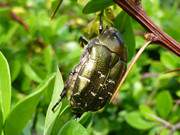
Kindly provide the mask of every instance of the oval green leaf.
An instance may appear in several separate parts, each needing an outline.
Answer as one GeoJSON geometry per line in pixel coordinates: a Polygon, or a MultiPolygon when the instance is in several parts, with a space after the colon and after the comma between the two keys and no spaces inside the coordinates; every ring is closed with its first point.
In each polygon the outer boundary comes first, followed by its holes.
{"type": "Polygon", "coordinates": [[[140,112],[146,119],[154,121],[154,119],[155,121],[157,117],[155,113],[149,106],[145,105],[140,105],[139,110],[140,108],[140,112]]]}
{"type": "Polygon", "coordinates": [[[9,114],[11,102],[11,80],[9,66],[7,61],[3,54],[0,51],[0,102],[1,110],[3,114],[3,118],[6,119],[7,115],[9,114]]]}
{"type": "Polygon", "coordinates": [[[169,52],[164,52],[164,50],[161,54],[161,61],[164,66],[169,69],[174,69],[179,67],[180,65],[180,61],[179,63],[180,59],[178,56],[177,56],[169,52]]]}
{"type": "Polygon", "coordinates": [[[131,126],[137,129],[143,130],[147,130],[153,127],[154,125],[154,123],[144,120],[141,116],[139,112],[130,112],[132,113],[128,113],[125,117],[126,122],[131,126]]]}
{"type": "Polygon", "coordinates": [[[32,117],[32,116],[35,111],[36,107],[38,104],[40,100],[43,95],[43,93],[46,88],[50,83],[53,79],[55,75],[54,74],[50,76],[42,83],[40,85],[35,92],[26,97],[25,99],[16,104],[16,105],[11,112],[7,118],[6,121],[4,129],[6,135],[19,135],[28,122],[32,117]]]}
{"type": "Polygon", "coordinates": [[[11,71],[11,80],[12,82],[16,79],[19,74],[21,70],[21,64],[20,60],[16,59],[12,60],[12,61],[10,65],[11,70],[10,68],[11,71]]]}
{"type": "Polygon", "coordinates": [[[81,124],[74,120],[71,120],[65,124],[63,128],[62,128],[58,134],[59,135],[88,135],[88,132],[87,131],[81,124]]]}
{"type": "Polygon", "coordinates": [[[52,109],[55,104],[59,99],[60,97],[60,93],[62,92],[64,85],[62,77],[60,72],[58,68],[57,69],[56,77],[55,81],[53,93],[51,101],[47,111],[45,122],[44,135],[51,135],[51,131],[54,124],[55,120],[57,117],[59,113],[61,107],[59,105],[59,108],[54,112],[52,112],[52,109]]]}
{"type": "Polygon", "coordinates": [[[42,81],[42,80],[32,68],[27,62],[26,64],[24,64],[23,70],[26,76],[36,82],[41,83],[42,81]]]}
{"type": "Polygon", "coordinates": [[[173,100],[170,93],[168,92],[170,91],[163,91],[159,93],[156,98],[156,108],[160,116],[166,118],[171,111],[173,106],[173,100]]]}
{"type": "Polygon", "coordinates": [[[1,135],[3,127],[3,114],[1,109],[2,109],[0,105],[0,135],[1,135]]]}
{"type": "Polygon", "coordinates": [[[69,121],[72,117],[71,112],[70,114],[71,110],[69,104],[66,103],[69,103],[65,101],[65,103],[63,100],[62,104],[61,109],[58,116],[56,118],[53,126],[51,131],[51,135],[57,135],[67,121],[69,121]]]}
{"type": "Polygon", "coordinates": [[[92,0],[88,2],[85,6],[83,10],[83,13],[88,14],[93,13],[98,11],[102,11],[103,10],[109,6],[113,5],[114,1],[113,3],[113,0],[92,0]]]}
{"type": "Polygon", "coordinates": [[[80,118],[78,122],[85,127],[87,127],[91,124],[92,120],[92,112],[87,112],[83,114],[80,118]]]}

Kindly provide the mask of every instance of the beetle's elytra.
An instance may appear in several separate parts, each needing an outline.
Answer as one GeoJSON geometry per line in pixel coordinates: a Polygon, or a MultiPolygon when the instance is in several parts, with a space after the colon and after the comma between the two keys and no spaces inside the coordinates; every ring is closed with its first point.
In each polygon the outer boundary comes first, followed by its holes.
{"type": "Polygon", "coordinates": [[[119,81],[124,74],[126,70],[127,56],[127,52],[126,48],[123,43],[122,39],[118,31],[115,28],[111,27],[102,31],[100,35],[88,41],[80,60],[80,62],[71,73],[69,77],[66,82],[63,92],[60,94],[62,99],[68,92],[70,103],[73,113],[79,116],[83,113],[89,111],[96,111],[103,107],[106,103],[111,98],[117,87],[119,81]]]}

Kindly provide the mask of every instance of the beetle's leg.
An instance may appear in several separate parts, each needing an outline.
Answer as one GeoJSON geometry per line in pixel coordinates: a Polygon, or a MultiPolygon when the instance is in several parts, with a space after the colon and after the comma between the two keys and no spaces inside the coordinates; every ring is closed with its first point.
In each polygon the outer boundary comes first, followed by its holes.
{"type": "Polygon", "coordinates": [[[80,118],[82,115],[82,113],[76,113],[75,116],[76,119],[80,118]]]}
{"type": "Polygon", "coordinates": [[[83,47],[87,45],[88,43],[88,41],[86,37],[82,36],[80,36],[79,40],[81,47],[83,47]]]}
{"type": "Polygon", "coordinates": [[[77,73],[76,69],[74,70],[70,73],[69,78],[66,82],[63,90],[60,95],[60,98],[59,99],[55,104],[52,109],[52,110],[54,113],[56,109],[59,104],[66,95],[68,88],[69,90],[70,85],[72,85],[73,81],[73,76],[76,72],[77,73]]]}
{"type": "Polygon", "coordinates": [[[99,33],[102,33],[103,29],[103,9],[99,15],[99,22],[100,20],[99,24],[100,22],[99,29],[99,33]]]}
{"type": "Polygon", "coordinates": [[[60,98],[59,99],[52,108],[52,110],[54,113],[57,107],[60,103],[63,98],[65,97],[67,89],[66,91],[66,89],[65,87],[60,95],[60,98]]]}

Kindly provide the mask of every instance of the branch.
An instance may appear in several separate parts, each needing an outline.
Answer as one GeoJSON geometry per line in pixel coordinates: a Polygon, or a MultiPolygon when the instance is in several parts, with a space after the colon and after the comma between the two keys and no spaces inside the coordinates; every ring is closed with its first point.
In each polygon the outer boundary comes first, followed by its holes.
{"type": "Polygon", "coordinates": [[[161,124],[166,128],[170,130],[170,131],[168,135],[173,135],[174,133],[175,132],[180,129],[180,122],[175,124],[174,125],[167,121],[155,115],[151,115],[151,117],[155,119],[155,120],[161,124]]]}
{"type": "Polygon", "coordinates": [[[24,27],[24,28],[27,32],[29,29],[29,27],[22,18],[15,13],[16,12],[11,11],[10,14],[10,15],[13,21],[14,20],[15,21],[24,27]]]}
{"type": "MultiPolygon", "coordinates": [[[[15,21],[24,27],[24,28],[27,32],[29,30],[29,26],[27,25],[23,19],[14,12],[13,13],[12,9],[10,9],[10,15],[11,19],[15,21]]],[[[0,8],[6,8],[11,6],[7,3],[0,2],[0,8]]]]}
{"type": "Polygon", "coordinates": [[[114,0],[115,4],[116,3],[131,16],[136,20],[145,28],[149,31],[147,32],[153,33],[154,36],[156,36],[156,40],[155,40],[151,42],[158,43],[163,46],[169,50],[170,50],[177,55],[180,56],[180,43],[179,43],[171,37],[168,35],[154,24],[152,20],[146,15],[146,13],[141,6],[140,0],[114,0]]]}

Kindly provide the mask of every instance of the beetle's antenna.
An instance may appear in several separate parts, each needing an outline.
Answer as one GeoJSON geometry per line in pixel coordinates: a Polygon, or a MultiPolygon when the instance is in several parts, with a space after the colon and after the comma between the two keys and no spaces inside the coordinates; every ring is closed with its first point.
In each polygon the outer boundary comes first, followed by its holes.
{"type": "Polygon", "coordinates": [[[99,19],[100,23],[99,28],[99,33],[102,33],[103,29],[103,9],[99,15],[99,19]]]}
{"type": "Polygon", "coordinates": [[[80,36],[79,40],[81,47],[83,47],[88,44],[88,39],[87,41],[86,37],[82,36],[80,36]]]}
{"type": "Polygon", "coordinates": [[[52,20],[55,16],[59,8],[63,1],[64,0],[59,0],[58,4],[51,16],[51,18],[52,20]]]}

